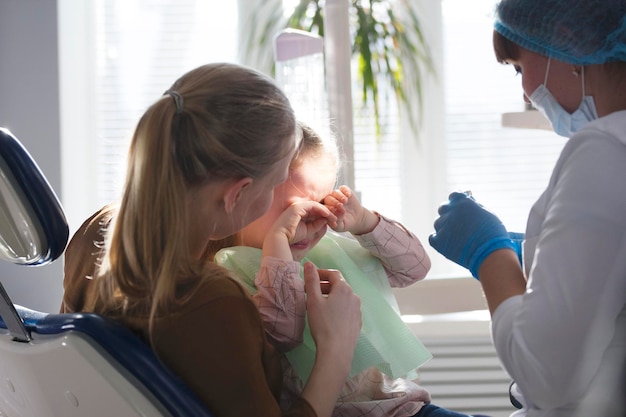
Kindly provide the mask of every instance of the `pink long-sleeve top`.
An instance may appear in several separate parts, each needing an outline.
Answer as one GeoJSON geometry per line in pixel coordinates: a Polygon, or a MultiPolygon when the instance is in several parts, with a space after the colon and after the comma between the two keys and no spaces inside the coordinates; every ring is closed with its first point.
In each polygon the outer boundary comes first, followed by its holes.
{"type": "MultiPolygon", "coordinates": [[[[306,314],[304,283],[299,274],[300,262],[288,261],[270,257],[263,257],[255,281],[257,292],[253,297],[263,319],[268,337],[280,350],[287,351],[301,343],[306,314]]],[[[392,379],[375,367],[371,367],[351,378],[345,385],[334,412],[334,416],[363,416],[382,415],[396,417],[411,416],[417,413],[425,402],[431,401],[429,393],[413,381],[404,378],[392,379]]],[[[418,238],[398,222],[380,216],[381,220],[375,229],[370,233],[354,236],[360,245],[380,260],[392,287],[405,287],[423,279],[430,268],[430,260],[418,238]]],[[[285,370],[283,383],[282,404],[286,407],[295,399],[302,388],[302,382],[285,359],[283,366],[285,370]]]]}

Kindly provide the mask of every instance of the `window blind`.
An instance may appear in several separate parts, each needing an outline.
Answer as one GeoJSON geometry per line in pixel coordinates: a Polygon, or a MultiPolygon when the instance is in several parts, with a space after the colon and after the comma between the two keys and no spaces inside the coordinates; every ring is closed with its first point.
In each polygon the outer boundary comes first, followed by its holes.
{"type": "Polygon", "coordinates": [[[98,0],[95,9],[95,110],[98,159],[95,164],[97,194],[100,206],[119,198],[125,175],[127,149],[135,127],[146,108],[161,96],[173,82],[185,72],[205,63],[220,61],[234,61],[236,49],[236,3],[211,0],[98,0]]]}
{"type": "Polygon", "coordinates": [[[552,169],[565,140],[551,131],[505,128],[501,126],[501,113],[524,110],[521,76],[516,77],[512,66],[504,66],[497,63],[492,47],[493,15],[494,0],[442,0],[446,114],[445,125],[447,180],[449,190],[471,190],[477,200],[499,216],[509,230],[524,232],[529,209],[546,186],[552,169]]]}

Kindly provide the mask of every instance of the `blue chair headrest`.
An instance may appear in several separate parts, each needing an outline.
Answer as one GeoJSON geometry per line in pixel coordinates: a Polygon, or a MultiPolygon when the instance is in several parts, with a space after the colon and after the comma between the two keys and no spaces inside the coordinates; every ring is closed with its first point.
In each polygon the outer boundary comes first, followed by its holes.
{"type": "MultiPolygon", "coordinates": [[[[17,264],[28,265],[39,265],[51,262],[60,256],[63,252],[69,236],[69,228],[61,204],[40,169],[27,151],[13,134],[5,128],[0,128],[0,174],[5,185],[0,189],[7,204],[4,208],[7,215],[24,216],[32,217],[23,222],[9,222],[4,226],[16,228],[12,235],[18,240],[22,236],[30,236],[35,235],[41,243],[40,247],[35,249],[38,253],[27,256],[18,256],[14,248],[4,248],[2,252],[3,258],[17,264]],[[24,210],[17,213],[10,212],[13,207],[11,203],[24,210]],[[7,258],[7,254],[15,254],[14,257],[7,258]]],[[[32,242],[24,242],[24,246],[32,246],[32,242]]]]}

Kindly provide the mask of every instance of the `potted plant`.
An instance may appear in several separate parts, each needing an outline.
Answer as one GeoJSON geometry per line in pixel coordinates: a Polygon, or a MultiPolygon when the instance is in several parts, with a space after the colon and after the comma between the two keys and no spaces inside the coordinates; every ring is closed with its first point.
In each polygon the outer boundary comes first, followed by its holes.
{"type": "MultiPolygon", "coordinates": [[[[421,24],[415,9],[410,0],[345,0],[350,2],[350,28],[352,43],[352,55],[358,60],[357,83],[364,104],[369,103],[373,106],[377,135],[380,135],[379,110],[379,80],[385,80],[394,92],[399,104],[412,116],[407,118],[416,132],[419,123],[421,112],[414,112],[414,105],[421,109],[423,80],[426,73],[435,74],[429,50],[424,38],[421,24]]],[[[254,45],[270,42],[277,29],[292,28],[303,30],[324,36],[324,0],[300,0],[287,18],[273,7],[269,12],[254,14],[256,31],[249,41],[247,51],[251,52],[254,45]]]]}

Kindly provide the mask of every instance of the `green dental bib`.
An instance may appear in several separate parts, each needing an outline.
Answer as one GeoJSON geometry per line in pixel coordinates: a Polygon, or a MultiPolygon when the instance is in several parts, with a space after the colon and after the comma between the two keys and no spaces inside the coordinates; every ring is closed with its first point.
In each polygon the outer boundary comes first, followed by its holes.
{"type": "MultiPolygon", "coordinates": [[[[307,255],[302,262],[309,261],[315,264],[318,268],[339,270],[357,295],[361,298],[363,328],[354,353],[350,377],[374,366],[391,378],[405,377],[411,379],[417,378],[417,368],[433,357],[402,320],[399,314],[399,310],[385,271],[380,261],[353,239],[329,232],[320,241],[307,255]]],[[[239,246],[220,250],[215,257],[215,262],[236,273],[236,277],[252,295],[257,292],[253,281],[259,268],[262,253],[260,249],[239,246]]],[[[307,321],[304,331],[302,344],[285,354],[303,383],[307,381],[314,363],[316,348],[307,321]]]]}

